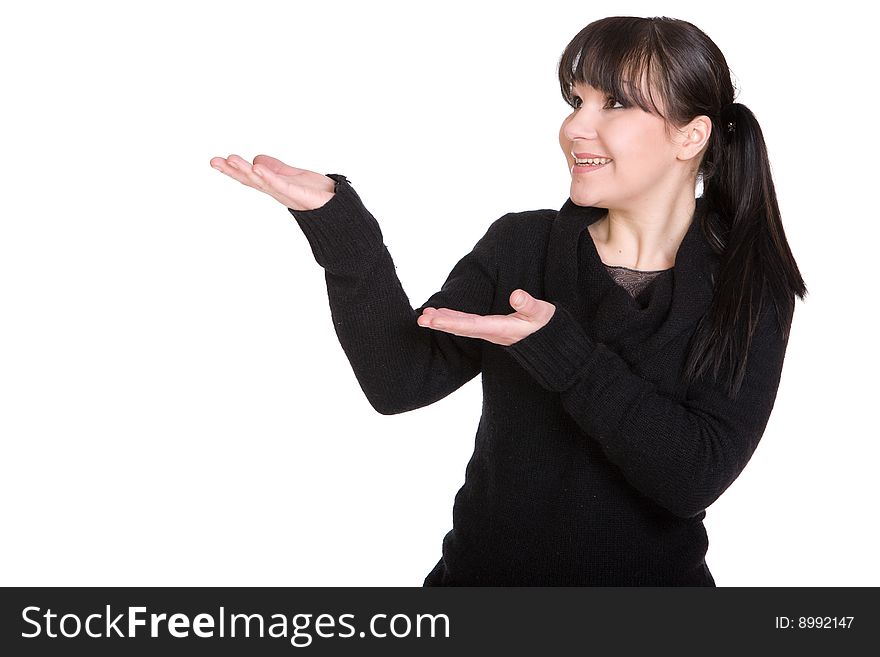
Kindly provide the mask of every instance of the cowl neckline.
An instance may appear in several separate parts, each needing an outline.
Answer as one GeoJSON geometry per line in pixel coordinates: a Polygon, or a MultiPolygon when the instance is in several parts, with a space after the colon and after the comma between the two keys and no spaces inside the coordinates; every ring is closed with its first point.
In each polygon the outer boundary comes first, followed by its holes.
{"type": "Polygon", "coordinates": [[[577,319],[592,338],[618,350],[632,362],[645,358],[674,338],[683,330],[692,329],[711,303],[714,278],[718,260],[702,233],[702,216],[707,210],[704,198],[696,198],[695,210],[689,227],[676,253],[673,267],[658,275],[648,288],[635,298],[614,280],[603,262],[587,227],[605,215],[605,208],[576,205],[569,197],[557,213],[551,230],[545,274],[545,296],[548,301],[561,304],[577,319]]]}

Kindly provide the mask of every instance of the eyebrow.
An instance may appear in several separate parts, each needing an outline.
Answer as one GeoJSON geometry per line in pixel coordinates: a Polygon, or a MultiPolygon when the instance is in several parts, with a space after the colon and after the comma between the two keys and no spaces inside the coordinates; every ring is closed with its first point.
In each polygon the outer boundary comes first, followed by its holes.
{"type": "MultiPolygon", "coordinates": [[[[625,80],[623,80],[623,85],[625,88],[622,92],[622,96],[626,97],[628,93],[630,94],[635,93],[631,86],[628,92],[626,89],[630,84],[625,80]]],[[[576,97],[577,93],[575,88],[576,84],[572,83],[570,86],[569,94],[576,97]]],[[[596,89],[601,93],[607,95],[613,95],[613,91],[603,91],[600,89],[596,89]]]]}

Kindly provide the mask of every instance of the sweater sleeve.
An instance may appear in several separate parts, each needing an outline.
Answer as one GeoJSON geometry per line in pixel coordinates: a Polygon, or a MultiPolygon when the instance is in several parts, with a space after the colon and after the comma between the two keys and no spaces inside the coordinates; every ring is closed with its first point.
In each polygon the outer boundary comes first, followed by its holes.
{"type": "Polygon", "coordinates": [[[695,516],[717,499],[737,478],[753,454],[769,420],[780,381],[787,340],[782,337],[772,305],[762,312],[750,347],[744,379],[736,400],[729,399],[719,383],[711,382],[711,375],[691,385],[682,401],[663,393],[651,382],[636,374],[622,357],[602,343],[592,340],[565,307],[558,306],[547,325],[505,349],[546,389],[559,392],[564,407],[587,436],[598,442],[606,456],[618,466],[633,488],[682,519],[695,516]]]}
{"type": "Polygon", "coordinates": [[[328,174],[336,183],[334,196],[321,207],[306,211],[288,209],[298,223],[309,243],[316,260],[324,269],[332,320],[338,339],[369,402],[377,412],[386,415],[401,413],[428,405],[445,397],[475,377],[481,370],[481,343],[479,339],[453,335],[419,326],[416,321],[425,306],[446,307],[473,313],[489,314],[494,297],[497,278],[493,246],[499,219],[494,222],[472,250],[457,262],[441,288],[419,307],[414,309],[403,289],[376,219],[366,208],[346,177],[340,174],[328,174]]]}

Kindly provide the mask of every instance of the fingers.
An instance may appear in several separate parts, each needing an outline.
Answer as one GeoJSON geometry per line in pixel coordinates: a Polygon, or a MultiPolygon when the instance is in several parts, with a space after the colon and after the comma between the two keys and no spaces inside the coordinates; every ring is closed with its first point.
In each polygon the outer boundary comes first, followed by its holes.
{"type": "Polygon", "coordinates": [[[498,325],[494,323],[502,317],[498,316],[482,316],[446,308],[425,307],[417,320],[417,324],[424,327],[428,327],[441,330],[459,335],[464,335],[472,337],[481,337],[492,332],[498,325]]]}
{"type": "Polygon", "coordinates": [[[246,160],[236,155],[230,155],[227,159],[228,164],[236,170],[240,172],[245,179],[245,183],[262,191],[267,191],[267,184],[264,178],[256,174],[252,164],[246,160]]]}
{"type": "Polygon", "coordinates": [[[469,320],[479,316],[469,313],[448,308],[440,308],[426,307],[422,312],[426,314],[432,314],[437,317],[444,317],[459,320],[469,320]]]}
{"type": "Polygon", "coordinates": [[[254,165],[261,165],[278,175],[291,176],[303,175],[307,170],[290,166],[275,158],[261,153],[254,158],[254,165]]]}
{"type": "Polygon", "coordinates": [[[253,167],[250,162],[232,153],[227,159],[217,158],[211,160],[212,166],[219,169],[220,171],[246,185],[267,193],[271,192],[266,177],[262,177],[256,174],[253,167]]]}
{"type": "Polygon", "coordinates": [[[251,185],[250,181],[241,167],[242,158],[238,158],[237,162],[233,159],[237,156],[231,155],[230,154],[229,158],[212,158],[211,163],[212,166],[228,176],[239,181],[241,184],[251,185]]]}
{"type": "Polygon", "coordinates": [[[288,181],[281,179],[277,173],[265,167],[262,162],[256,163],[252,166],[247,163],[249,177],[257,188],[271,196],[278,201],[287,206],[291,206],[292,200],[288,198],[287,194],[292,186],[288,181]]]}

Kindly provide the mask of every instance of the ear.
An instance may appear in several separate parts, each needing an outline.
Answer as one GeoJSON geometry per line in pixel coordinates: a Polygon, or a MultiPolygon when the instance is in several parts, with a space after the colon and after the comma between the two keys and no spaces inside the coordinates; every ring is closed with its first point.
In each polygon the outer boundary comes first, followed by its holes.
{"type": "Polygon", "coordinates": [[[688,160],[698,156],[702,153],[707,144],[711,134],[712,126],[711,119],[707,116],[701,115],[696,117],[686,126],[680,132],[679,144],[680,148],[678,157],[683,160],[688,160]]]}

